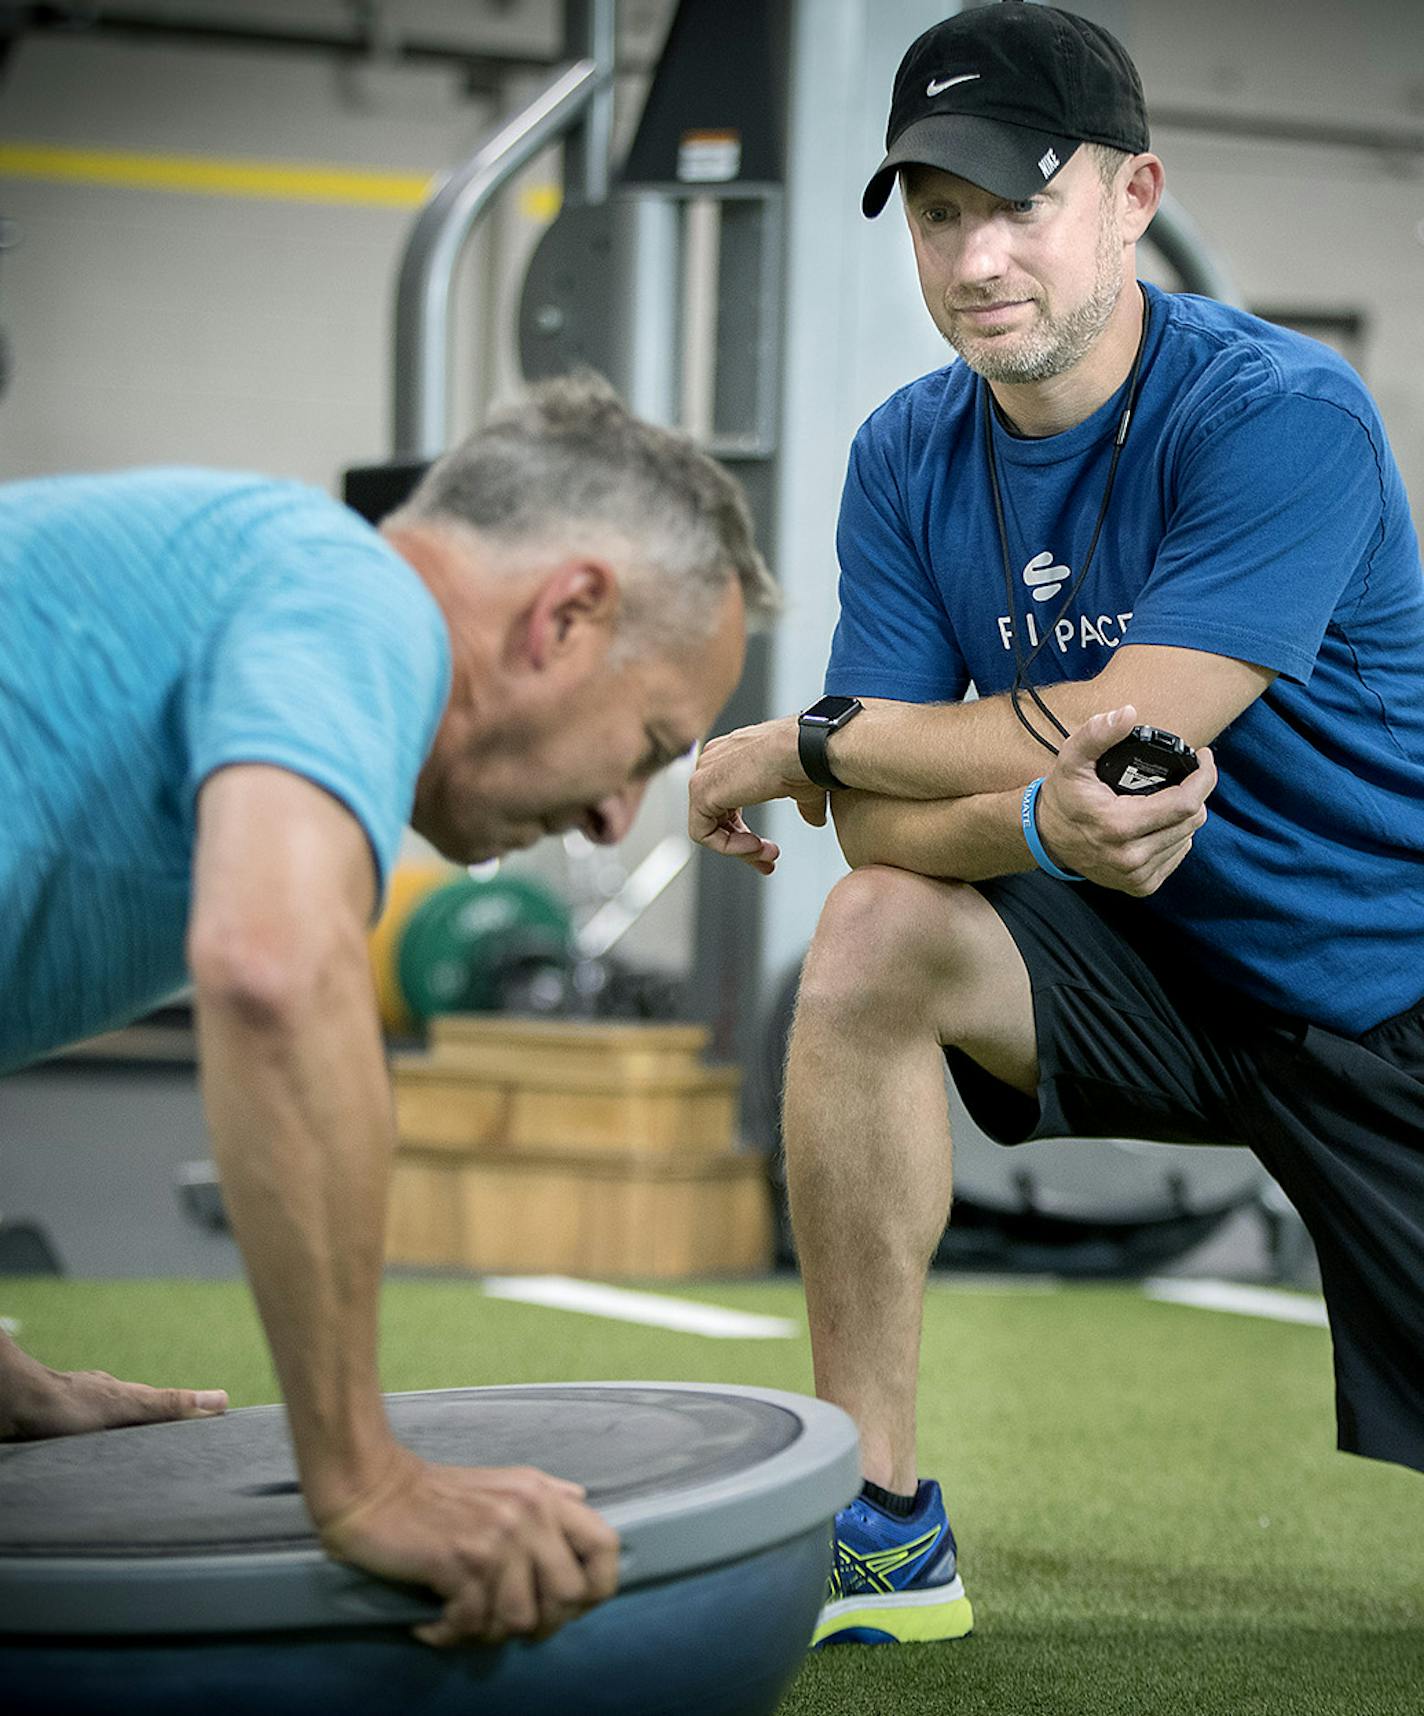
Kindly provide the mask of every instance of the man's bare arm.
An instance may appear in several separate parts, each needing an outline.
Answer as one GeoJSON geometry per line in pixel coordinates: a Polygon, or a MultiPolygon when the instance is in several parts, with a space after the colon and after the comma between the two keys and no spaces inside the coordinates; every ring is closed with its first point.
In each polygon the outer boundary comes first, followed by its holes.
{"type": "MultiPolygon", "coordinates": [[[[1206,817],[1205,802],[1217,779],[1210,748],[1202,747],[1197,771],[1178,787],[1141,799],[1116,796],[1096,778],[1095,759],[1129,730],[1137,712],[1130,707],[1094,716],[1077,728],[1054,759],[1040,798],[1039,832],[1056,863],[1105,887],[1139,896],[1152,893],[1183,860],[1206,817]]],[[[971,882],[1034,868],[1021,821],[1022,792],[1014,791],[948,800],[892,800],[854,791],[832,794],[832,810],[842,850],[853,869],[879,863],[933,877],[971,882]]]]}
{"type": "MultiPolygon", "coordinates": [[[[1006,694],[957,705],[927,706],[866,699],[865,711],[830,739],[829,757],[836,774],[846,785],[890,799],[948,799],[1020,788],[1048,770],[1052,755],[1023,729],[1006,694]]],[[[1275,675],[1267,669],[1209,652],[1156,646],[1123,644],[1103,671],[1093,679],[1040,688],[1044,701],[1070,731],[1097,713],[1131,703],[1141,721],[1173,731],[1197,748],[1209,744],[1269,686],[1275,675]]],[[[1020,705],[1037,730],[1057,747],[1062,739],[1025,693],[1020,705]]]]}
{"type": "Polygon", "coordinates": [[[428,1584],[448,1600],[445,1616],[420,1633],[431,1644],[549,1630],[612,1591],[616,1578],[617,1538],[582,1502],[581,1488],[526,1469],[503,1471],[432,1466],[399,1447],[387,1423],[377,1373],[377,1321],[388,1169],[393,1140],[392,1107],[364,934],[374,900],[374,867],[363,831],[342,805],[311,784],[278,768],[243,766],[220,770],[202,789],[190,943],[205,1097],[225,1197],[284,1391],[305,1496],[329,1551],[383,1576],[428,1584]]]}
{"type": "MultiPolygon", "coordinates": [[[[988,862],[978,843],[987,831],[976,819],[993,815],[1001,832],[1004,810],[960,812],[945,826],[944,839],[957,830],[963,837],[924,856],[939,811],[912,817],[897,801],[929,803],[1020,791],[1038,775],[1051,775],[1052,755],[1023,729],[1006,695],[960,704],[934,707],[869,699],[863,712],[830,738],[829,759],[838,779],[872,801],[854,804],[853,848],[861,861],[873,850],[877,860],[940,875],[958,874],[961,865],[981,880],[988,862]]],[[[1104,671],[1093,680],[1055,685],[1042,693],[1066,728],[1074,731],[1095,716],[1131,705],[1139,720],[1174,731],[1200,750],[1259,696],[1275,677],[1269,670],[1207,652],[1151,646],[1122,646],[1104,671]]],[[[793,798],[803,819],[819,827],[826,820],[825,794],[808,783],[797,758],[797,718],[789,715],[714,738],[703,749],[689,787],[689,835],[698,842],[770,874],[780,853],[775,845],[748,826],[743,812],[779,798],[793,798]]],[[[1044,787],[1042,813],[1052,821],[1054,790],[1044,787]]]]}
{"type": "Polygon", "coordinates": [[[1022,835],[1019,819],[1020,793],[980,794],[954,799],[898,799],[852,790],[831,795],[831,813],[841,851],[852,870],[880,863],[935,878],[975,881],[1034,867],[1022,835]]]}
{"type": "Polygon", "coordinates": [[[374,866],[363,833],[343,806],[301,778],[274,768],[241,766],[212,776],[201,795],[189,961],[194,980],[204,1097],[226,1201],[240,1242],[286,1400],[306,1495],[316,1514],[336,1511],[383,1473],[393,1449],[377,1383],[375,1342],[388,1166],[393,1141],[389,1090],[363,938],[374,904],[374,866]]]}
{"type": "MultiPolygon", "coordinates": [[[[1009,792],[985,789],[965,797],[927,798],[852,791],[833,797],[832,808],[842,849],[853,868],[874,861],[930,875],[973,881],[1032,866],[1017,818],[1021,789],[1040,773],[1050,777],[1040,801],[1039,823],[1053,853],[1074,842],[1065,825],[1070,817],[1083,829],[1093,798],[1081,791],[1066,806],[1050,753],[1025,734],[1005,696],[942,709],[873,703],[834,740],[848,753],[836,752],[832,766],[855,773],[857,763],[846,735],[862,724],[885,742],[889,766],[903,782],[925,784],[936,726],[952,734],[953,767],[963,770],[961,752],[967,734],[982,734],[988,751],[978,764],[987,779],[1008,779],[1009,792]],[[1006,719],[1018,732],[1004,732],[1006,719]]],[[[1107,699],[1114,689],[1137,682],[1142,700],[1126,699],[1139,720],[1170,729],[1200,749],[1244,710],[1275,678],[1265,669],[1205,652],[1124,644],[1107,669],[1093,680],[1054,686],[1042,695],[1070,732],[1094,714],[1117,706],[1107,699]]],[[[1041,733],[1048,727],[1044,716],[1025,697],[1022,707],[1041,733]]],[[[1104,882],[1134,892],[1141,871],[1129,862],[1126,883],[1104,882]]],[[[1050,729],[1046,734],[1061,748],[1062,738],[1050,729]]]]}

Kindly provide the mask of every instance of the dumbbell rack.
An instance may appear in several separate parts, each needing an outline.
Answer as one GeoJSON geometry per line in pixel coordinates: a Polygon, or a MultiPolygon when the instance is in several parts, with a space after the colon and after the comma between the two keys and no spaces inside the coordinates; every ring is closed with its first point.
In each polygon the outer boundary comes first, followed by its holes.
{"type": "Polygon", "coordinates": [[[388,1232],[388,1260],[404,1264],[664,1279],[763,1272],[772,1262],[771,1215],[763,1159],[735,1147],[740,1073],[703,1063],[708,1033],[694,1026],[520,1019],[503,1016],[449,1015],[431,1020],[429,1052],[395,1057],[392,1068],[398,1131],[388,1232]]]}

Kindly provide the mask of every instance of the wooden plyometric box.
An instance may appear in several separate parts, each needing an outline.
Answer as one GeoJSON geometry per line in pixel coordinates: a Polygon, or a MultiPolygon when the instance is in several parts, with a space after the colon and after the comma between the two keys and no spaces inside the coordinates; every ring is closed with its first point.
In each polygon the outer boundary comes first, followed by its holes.
{"type": "Polygon", "coordinates": [[[430,1059],[445,1066],[456,1066],[469,1075],[502,1080],[535,1079],[544,1084],[573,1085],[590,1072],[605,1080],[626,1080],[700,1070],[710,1034],[704,1026],[602,1021],[545,1020],[469,1014],[437,1015],[430,1023],[430,1059]]]}
{"type": "Polygon", "coordinates": [[[760,1157],[733,1152],[570,1151],[547,1147],[520,1152],[480,1149],[459,1153],[403,1140],[397,1153],[391,1198],[388,1255],[393,1263],[460,1266],[477,1271],[552,1271],[577,1275],[663,1279],[765,1272],[772,1258],[772,1223],[768,1187],[760,1157]]]}
{"type": "Polygon", "coordinates": [[[737,1069],[702,1065],[696,1057],[707,1036],[700,1028],[458,1018],[436,1021],[432,1054],[397,1057],[392,1066],[399,1133],[429,1146],[519,1149],[551,1144],[570,1149],[716,1150],[730,1148],[735,1141],[740,1077],[737,1069]]]}
{"type": "Polygon", "coordinates": [[[630,1148],[671,1151],[726,1148],[735,1139],[739,1075],[734,1069],[707,1069],[630,1082],[588,1074],[580,1085],[562,1088],[531,1081],[469,1078],[436,1062],[402,1061],[393,1068],[398,1130],[403,1137],[417,1138],[429,1145],[460,1149],[476,1145],[514,1151],[553,1142],[570,1149],[607,1150],[630,1148]]]}
{"type": "Polygon", "coordinates": [[[393,1176],[389,1257],[401,1263],[670,1279],[703,1274],[764,1272],[773,1258],[770,1198],[762,1159],[736,1150],[739,1073],[701,1063],[708,1033],[697,1027],[451,1016],[433,1021],[430,1054],[398,1057],[392,1066],[399,1140],[393,1176]]]}

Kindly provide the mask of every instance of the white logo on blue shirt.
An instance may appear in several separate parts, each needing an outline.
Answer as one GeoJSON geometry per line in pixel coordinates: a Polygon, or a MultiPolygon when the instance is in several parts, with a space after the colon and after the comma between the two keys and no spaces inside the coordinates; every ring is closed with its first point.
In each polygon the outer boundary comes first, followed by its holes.
{"type": "Polygon", "coordinates": [[[1046,601],[1056,595],[1071,575],[1071,569],[1064,565],[1055,563],[1053,553],[1046,549],[1032,557],[1024,567],[1022,575],[1025,582],[1030,588],[1035,601],[1046,601]]]}
{"type": "MultiPolygon", "coordinates": [[[[1122,640],[1121,635],[1132,615],[1130,610],[1119,614],[1085,615],[1075,618],[1060,614],[1041,631],[1031,608],[1024,617],[1027,646],[1036,649],[1051,638],[1062,655],[1075,646],[1083,650],[1095,646],[1115,649],[1122,640]]],[[[1023,568],[1021,576],[1036,603],[1046,602],[1057,596],[1072,576],[1072,568],[1056,561],[1052,551],[1044,550],[1032,557],[1023,568]]],[[[1012,649],[1014,624],[1010,615],[999,615],[998,629],[1004,650],[1012,649]]]]}

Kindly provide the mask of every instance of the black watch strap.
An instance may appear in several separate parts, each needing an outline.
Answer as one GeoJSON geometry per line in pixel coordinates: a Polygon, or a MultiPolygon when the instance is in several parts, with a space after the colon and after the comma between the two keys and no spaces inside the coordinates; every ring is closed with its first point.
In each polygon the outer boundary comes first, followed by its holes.
{"type": "Polygon", "coordinates": [[[802,722],[798,728],[798,755],[801,766],[809,781],[827,791],[844,790],[844,784],[834,773],[828,757],[828,742],[833,729],[825,725],[802,722]]]}
{"type": "Polygon", "coordinates": [[[828,746],[830,737],[861,712],[863,706],[857,698],[838,696],[822,698],[801,712],[798,722],[798,756],[803,771],[811,782],[828,792],[845,790],[845,783],[836,776],[829,759],[828,746]]]}

